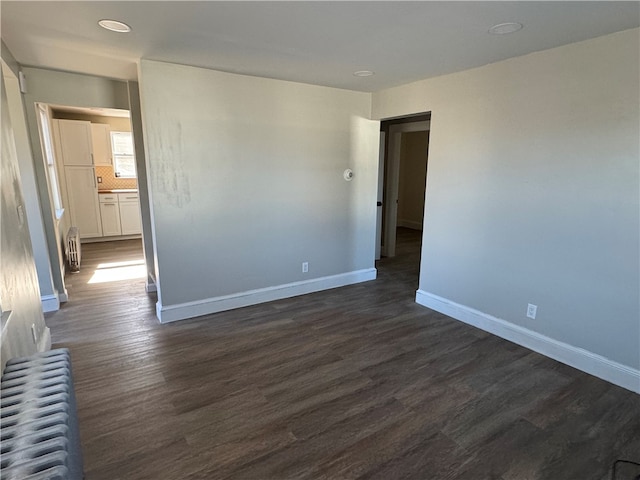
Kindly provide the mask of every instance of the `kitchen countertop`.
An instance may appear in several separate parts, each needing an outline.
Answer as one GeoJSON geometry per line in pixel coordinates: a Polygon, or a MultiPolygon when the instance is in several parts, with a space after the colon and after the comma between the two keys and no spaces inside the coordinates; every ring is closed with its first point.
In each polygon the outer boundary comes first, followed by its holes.
{"type": "Polygon", "coordinates": [[[139,191],[136,189],[99,189],[98,192],[99,194],[104,193],[136,193],[139,191]]]}

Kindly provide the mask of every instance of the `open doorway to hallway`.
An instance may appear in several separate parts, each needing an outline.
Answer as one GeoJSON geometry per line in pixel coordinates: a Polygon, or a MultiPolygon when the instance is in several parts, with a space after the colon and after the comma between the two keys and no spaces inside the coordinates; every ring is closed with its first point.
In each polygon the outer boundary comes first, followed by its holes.
{"type": "Polygon", "coordinates": [[[389,120],[381,122],[381,143],[379,191],[382,195],[382,201],[378,203],[381,210],[378,228],[381,256],[405,263],[415,271],[416,282],[419,275],[422,232],[424,227],[426,184],[430,127],[430,113],[418,116],[389,120]]]}

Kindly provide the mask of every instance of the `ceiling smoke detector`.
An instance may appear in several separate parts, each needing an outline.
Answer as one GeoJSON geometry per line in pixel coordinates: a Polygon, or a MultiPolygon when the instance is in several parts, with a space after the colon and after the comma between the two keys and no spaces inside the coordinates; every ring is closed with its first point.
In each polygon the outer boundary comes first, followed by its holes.
{"type": "Polygon", "coordinates": [[[508,23],[503,23],[492,26],[488,31],[489,34],[496,35],[504,35],[516,32],[523,28],[523,24],[515,22],[506,22],[508,23]]]}
{"type": "Polygon", "coordinates": [[[124,23],[116,20],[108,19],[103,19],[97,22],[101,27],[114,32],[123,33],[127,33],[131,31],[131,27],[124,23]]]}

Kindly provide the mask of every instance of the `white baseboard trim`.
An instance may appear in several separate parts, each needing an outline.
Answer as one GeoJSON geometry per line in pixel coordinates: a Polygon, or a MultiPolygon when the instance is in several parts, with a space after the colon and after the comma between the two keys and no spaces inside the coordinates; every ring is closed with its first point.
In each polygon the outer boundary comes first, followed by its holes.
{"type": "Polygon", "coordinates": [[[60,309],[60,302],[58,294],[51,294],[42,296],[41,297],[41,301],[43,313],[52,312],[56,311],[60,309]]]}
{"type": "Polygon", "coordinates": [[[399,227],[403,227],[412,229],[417,230],[422,230],[423,226],[422,222],[418,221],[414,221],[405,219],[398,219],[397,222],[397,226],[399,227]]]}
{"type": "Polygon", "coordinates": [[[58,292],[58,296],[59,300],[60,303],[64,303],[68,302],[68,292],[65,287],[65,291],[62,293],[58,292]]]}
{"type": "Polygon", "coordinates": [[[108,236],[100,237],[91,237],[81,238],[81,243],[90,243],[105,242],[122,240],[137,239],[142,238],[142,234],[133,234],[129,235],[108,236]]]}
{"type": "Polygon", "coordinates": [[[46,326],[43,333],[39,338],[37,346],[38,352],[41,352],[50,350],[52,344],[51,339],[50,328],[46,326]]]}
{"type": "Polygon", "coordinates": [[[640,370],[619,363],[589,351],[554,339],[525,328],[430,293],[419,289],[416,293],[416,303],[488,332],[597,377],[636,393],[640,393],[640,370]]]}
{"type": "Polygon", "coordinates": [[[169,305],[162,305],[159,300],[156,304],[156,314],[161,323],[166,323],[229,310],[315,292],[344,286],[376,279],[377,273],[375,267],[341,274],[248,291],[179,304],[169,305]]]}

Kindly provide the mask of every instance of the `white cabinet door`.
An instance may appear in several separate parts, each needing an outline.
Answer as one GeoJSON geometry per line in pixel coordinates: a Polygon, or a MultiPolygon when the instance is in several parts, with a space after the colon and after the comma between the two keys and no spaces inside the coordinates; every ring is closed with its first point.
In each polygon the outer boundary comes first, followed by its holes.
{"type": "Polygon", "coordinates": [[[124,201],[120,198],[119,208],[120,206],[120,218],[122,234],[123,235],[141,234],[142,231],[141,226],[141,221],[139,204],[139,200],[130,200],[124,201]]]}
{"type": "Polygon", "coordinates": [[[102,230],[99,203],[94,168],[90,167],[65,166],[65,175],[71,220],[72,226],[78,227],[81,238],[102,237],[102,230]]]}
{"type": "Polygon", "coordinates": [[[110,130],[109,125],[101,124],[91,123],[91,132],[93,149],[94,161],[95,165],[100,166],[108,166],[112,165],[112,156],[110,134],[110,130]]]}
{"type": "Polygon", "coordinates": [[[59,137],[60,148],[63,158],[63,164],[66,166],[89,166],[93,165],[92,151],[91,123],[87,121],[69,120],[57,120],[59,127],[59,137]]]}
{"type": "Polygon", "coordinates": [[[114,202],[100,202],[100,208],[102,231],[103,236],[112,236],[121,235],[120,211],[118,201],[114,202]]]}

